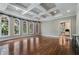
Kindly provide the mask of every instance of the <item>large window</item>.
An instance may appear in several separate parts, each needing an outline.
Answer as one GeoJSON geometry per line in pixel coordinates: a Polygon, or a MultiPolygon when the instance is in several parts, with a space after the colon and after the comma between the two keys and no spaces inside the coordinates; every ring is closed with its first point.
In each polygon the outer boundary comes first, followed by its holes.
{"type": "Polygon", "coordinates": [[[20,34],[20,20],[16,18],[14,18],[14,34],[20,34]]]}
{"type": "Polygon", "coordinates": [[[33,34],[34,31],[33,28],[34,30],[33,26],[34,28],[33,24],[34,26],[33,22],[29,22],[28,30],[29,34],[33,34]]]}
{"type": "Polygon", "coordinates": [[[28,33],[29,34],[39,34],[40,33],[39,28],[40,30],[39,26],[39,23],[37,22],[30,21],[22,20],[22,23],[19,18],[14,17],[10,16],[7,16],[3,14],[0,14],[0,37],[4,37],[7,36],[5,37],[15,35],[20,35],[24,34],[24,35],[28,33]],[[21,28],[21,26],[22,26],[22,27],[21,28]]]}
{"type": "Polygon", "coordinates": [[[35,34],[39,34],[40,32],[40,23],[39,22],[35,22],[35,34]]]}
{"type": "Polygon", "coordinates": [[[36,34],[38,34],[38,23],[36,23],[36,34]]]}
{"type": "Polygon", "coordinates": [[[9,17],[4,15],[0,16],[0,26],[1,24],[0,28],[0,32],[1,36],[4,36],[9,35],[9,28],[10,30],[9,25],[10,25],[9,22],[9,17]]]}
{"type": "Polygon", "coordinates": [[[23,33],[27,33],[27,25],[26,21],[23,21],[23,33]]]}

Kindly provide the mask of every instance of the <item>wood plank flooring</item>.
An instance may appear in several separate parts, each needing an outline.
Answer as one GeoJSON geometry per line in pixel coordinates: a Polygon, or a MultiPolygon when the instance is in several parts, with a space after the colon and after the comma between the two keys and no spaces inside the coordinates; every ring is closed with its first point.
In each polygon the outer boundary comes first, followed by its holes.
{"type": "Polygon", "coordinates": [[[74,54],[71,47],[71,40],[66,38],[67,37],[62,38],[64,37],[54,38],[46,37],[38,36],[34,36],[36,37],[32,37],[26,38],[28,37],[14,39],[12,40],[0,42],[0,54],[3,55],[73,55],[74,54]],[[7,47],[3,46],[5,45],[9,45],[7,47]]]}

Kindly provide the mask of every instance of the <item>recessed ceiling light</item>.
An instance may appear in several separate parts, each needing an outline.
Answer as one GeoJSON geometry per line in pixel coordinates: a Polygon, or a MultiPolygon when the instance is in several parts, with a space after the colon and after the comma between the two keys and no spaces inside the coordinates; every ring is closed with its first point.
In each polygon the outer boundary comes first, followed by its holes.
{"type": "Polygon", "coordinates": [[[53,12],[56,13],[56,11],[53,12]]]}
{"type": "Polygon", "coordinates": [[[18,9],[20,8],[16,7],[15,6],[16,10],[20,10],[18,9]]]}
{"type": "Polygon", "coordinates": [[[68,14],[70,11],[71,10],[67,10],[68,14]]]}

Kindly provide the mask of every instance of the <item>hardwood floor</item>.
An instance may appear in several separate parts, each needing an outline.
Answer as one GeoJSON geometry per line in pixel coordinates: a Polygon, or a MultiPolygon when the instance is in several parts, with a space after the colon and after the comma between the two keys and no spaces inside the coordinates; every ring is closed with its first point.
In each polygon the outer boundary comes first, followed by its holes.
{"type": "Polygon", "coordinates": [[[25,38],[27,37],[23,38],[18,38],[14,40],[12,40],[0,42],[0,54],[7,55],[5,54],[14,55],[70,55],[74,54],[71,47],[71,40],[67,39],[65,38],[67,37],[61,37],[61,36],[58,38],[43,37],[41,36],[34,36],[36,37],[25,38]]]}

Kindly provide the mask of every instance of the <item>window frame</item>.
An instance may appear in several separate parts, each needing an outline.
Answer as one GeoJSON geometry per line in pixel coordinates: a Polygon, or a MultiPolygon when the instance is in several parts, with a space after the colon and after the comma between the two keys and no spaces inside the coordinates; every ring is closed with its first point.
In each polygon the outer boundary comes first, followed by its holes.
{"type": "Polygon", "coordinates": [[[8,21],[8,35],[2,35],[1,31],[2,29],[0,25],[0,37],[6,37],[10,36],[10,17],[9,16],[0,14],[0,24],[1,26],[1,22],[2,18],[1,20],[2,17],[7,17],[8,21]]]}
{"type": "Polygon", "coordinates": [[[20,35],[20,19],[16,18],[13,18],[14,21],[13,25],[13,29],[14,35],[20,35]],[[19,21],[19,33],[17,34],[15,34],[15,27],[14,23],[15,23],[15,19],[19,21]]]}
{"type": "Polygon", "coordinates": [[[39,35],[41,31],[41,27],[39,26],[41,26],[39,22],[38,23],[38,33],[39,35]]]}
{"type": "Polygon", "coordinates": [[[24,33],[23,26],[25,24],[22,24],[22,33],[25,34],[28,34],[28,22],[24,20],[23,21],[22,23],[26,22],[26,32],[24,33]]]}
{"type": "Polygon", "coordinates": [[[28,34],[30,35],[34,34],[34,22],[28,22],[28,34]],[[29,31],[30,25],[31,23],[33,25],[32,29],[33,29],[31,34],[29,31]]]}
{"type": "Polygon", "coordinates": [[[41,23],[37,22],[35,24],[35,33],[36,35],[40,34],[40,24],[41,23]],[[38,27],[37,28],[37,26],[38,26],[38,27]]]}

